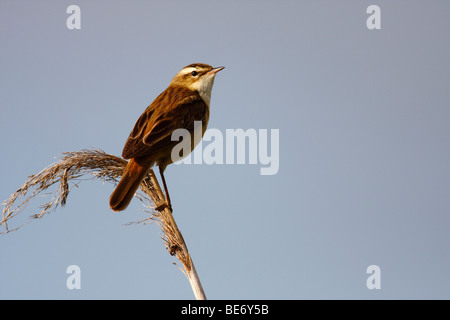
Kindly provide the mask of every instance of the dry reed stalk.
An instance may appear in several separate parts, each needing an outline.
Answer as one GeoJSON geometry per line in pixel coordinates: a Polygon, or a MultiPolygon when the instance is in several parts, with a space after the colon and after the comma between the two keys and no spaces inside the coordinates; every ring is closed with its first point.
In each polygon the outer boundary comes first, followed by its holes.
{"type": "MultiPolygon", "coordinates": [[[[61,160],[47,167],[37,174],[32,176],[7,200],[2,203],[4,207],[0,224],[5,229],[4,233],[15,231],[25,224],[30,222],[56,210],[59,205],[64,206],[70,191],[69,184],[70,180],[77,186],[76,181],[80,181],[82,176],[89,174],[94,178],[115,183],[122,174],[128,162],[121,158],[108,154],[101,150],[83,150],[76,152],[64,152],[61,160]],[[50,201],[41,205],[42,211],[31,216],[32,219],[10,230],[9,221],[23,211],[31,200],[37,195],[45,191],[54,184],[59,184],[50,201]],[[16,200],[22,197],[27,197],[21,203],[15,206],[16,200]]],[[[162,238],[170,254],[177,257],[185,269],[180,269],[186,274],[197,300],[206,300],[205,294],[183,237],[177,226],[171,211],[167,206],[157,206],[165,201],[164,195],[153,171],[151,170],[141,184],[140,192],[135,195],[144,203],[146,208],[153,207],[159,210],[148,211],[152,216],[137,223],[147,223],[155,220],[163,232],[162,238]]]]}

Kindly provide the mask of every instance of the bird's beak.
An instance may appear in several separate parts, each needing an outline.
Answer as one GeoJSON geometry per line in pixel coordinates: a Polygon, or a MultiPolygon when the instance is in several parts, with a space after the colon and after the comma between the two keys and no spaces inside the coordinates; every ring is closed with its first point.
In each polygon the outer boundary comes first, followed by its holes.
{"type": "Polygon", "coordinates": [[[220,66],[222,67],[218,67],[214,68],[208,72],[206,73],[209,74],[215,74],[225,68],[226,67],[220,66]]]}

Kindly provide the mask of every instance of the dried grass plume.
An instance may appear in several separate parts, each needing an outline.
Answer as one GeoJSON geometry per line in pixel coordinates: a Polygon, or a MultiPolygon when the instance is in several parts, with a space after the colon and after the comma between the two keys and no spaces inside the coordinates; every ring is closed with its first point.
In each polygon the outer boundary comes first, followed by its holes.
{"type": "MultiPolygon", "coordinates": [[[[116,183],[121,176],[127,164],[127,161],[98,149],[63,153],[61,160],[47,167],[40,172],[31,176],[21,187],[2,203],[3,209],[0,225],[3,229],[1,233],[7,233],[15,231],[25,224],[30,222],[56,210],[59,205],[64,206],[71,190],[69,181],[75,186],[86,177],[116,183]],[[54,185],[56,189],[49,201],[40,206],[41,211],[31,216],[30,220],[18,226],[11,228],[10,224],[11,220],[25,209],[31,200],[54,185]]],[[[197,299],[206,299],[205,295],[186,245],[169,208],[160,205],[165,199],[153,170],[150,170],[148,176],[141,182],[140,191],[136,195],[143,203],[150,215],[148,219],[144,219],[138,223],[156,221],[162,231],[162,238],[170,254],[176,257],[182,264],[186,275],[197,299]],[[157,206],[160,210],[154,210],[157,206]]]]}

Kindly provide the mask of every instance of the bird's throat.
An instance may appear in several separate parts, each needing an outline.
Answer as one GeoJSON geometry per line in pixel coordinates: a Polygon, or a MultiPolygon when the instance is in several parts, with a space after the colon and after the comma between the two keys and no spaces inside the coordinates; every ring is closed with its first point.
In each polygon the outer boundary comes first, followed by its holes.
{"type": "Polygon", "coordinates": [[[205,75],[205,79],[202,79],[196,83],[195,84],[195,88],[193,89],[197,90],[200,96],[207,105],[208,107],[210,106],[211,94],[214,82],[214,76],[209,76],[207,79],[205,75]]]}

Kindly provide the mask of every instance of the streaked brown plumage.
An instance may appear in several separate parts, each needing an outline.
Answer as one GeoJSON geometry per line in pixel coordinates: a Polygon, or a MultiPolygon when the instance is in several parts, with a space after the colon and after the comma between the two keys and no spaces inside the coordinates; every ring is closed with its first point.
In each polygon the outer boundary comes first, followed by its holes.
{"type": "MultiPolygon", "coordinates": [[[[125,144],[122,155],[126,159],[130,159],[119,183],[110,198],[110,207],[115,211],[120,211],[126,209],[143,179],[151,167],[156,164],[159,168],[165,190],[167,205],[171,206],[169,194],[163,173],[167,166],[172,163],[171,154],[173,147],[180,142],[171,140],[171,135],[176,129],[183,128],[189,131],[192,137],[194,130],[194,121],[202,121],[202,136],[205,131],[209,120],[209,107],[210,97],[215,75],[219,71],[224,67],[214,68],[208,65],[196,63],[186,66],[174,77],[167,89],[158,96],[139,118],[125,144]]],[[[192,142],[191,152],[195,146],[192,142]]],[[[195,141],[191,136],[191,142],[195,141]]]]}

